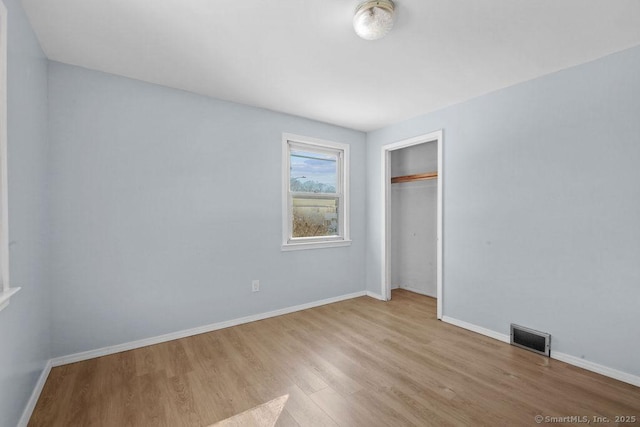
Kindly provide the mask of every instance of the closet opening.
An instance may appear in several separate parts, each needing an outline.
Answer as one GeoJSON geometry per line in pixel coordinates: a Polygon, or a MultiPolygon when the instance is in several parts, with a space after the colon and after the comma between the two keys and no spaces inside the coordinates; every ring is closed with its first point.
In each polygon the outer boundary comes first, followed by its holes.
{"type": "Polygon", "coordinates": [[[382,146],[383,203],[382,234],[383,248],[382,255],[382,297],[387,300],[391,300],[391,289],[399,288],[433,297],[437,299],[437,318],[442,319],[443,293],[443,228],[442,217],[443,181],[442,130],[382,146]]]}

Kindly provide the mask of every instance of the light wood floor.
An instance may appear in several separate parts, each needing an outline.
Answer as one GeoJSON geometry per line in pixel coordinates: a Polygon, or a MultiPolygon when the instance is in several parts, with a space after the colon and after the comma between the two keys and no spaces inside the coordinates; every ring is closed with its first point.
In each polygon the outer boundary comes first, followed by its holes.
{"type": "Polygon", "coordinates": [[[607,416],[615,426],[615,416],[636,416],[636,425],[640,424],[640,388],[623,383],[534,354],[435,320],[435,299],[396,289],[392,301],[387,303],[364,297],[144,348],[55,368],[51,372],[30,422],[30,426],[204,426],[233,417],[223,425],[246,425],[246,411],[258,407],[259,411],[280,410],[287,394],[286,402],[277,422],[281,426],[319,426],[535,425],[534,416],[607,416]]]}

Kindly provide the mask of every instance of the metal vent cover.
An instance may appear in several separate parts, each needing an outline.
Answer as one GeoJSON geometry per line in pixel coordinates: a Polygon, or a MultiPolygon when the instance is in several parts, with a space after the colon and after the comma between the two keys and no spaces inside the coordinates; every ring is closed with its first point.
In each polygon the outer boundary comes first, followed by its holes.
{"type": "Polygon", "coordinates": [[[551,334],[542,332],[532,329],[514,324],[511,324],[510,331],[510,342],[512,345],[520,347],[548,357],[550,356],[550,348],[551,334]]]}

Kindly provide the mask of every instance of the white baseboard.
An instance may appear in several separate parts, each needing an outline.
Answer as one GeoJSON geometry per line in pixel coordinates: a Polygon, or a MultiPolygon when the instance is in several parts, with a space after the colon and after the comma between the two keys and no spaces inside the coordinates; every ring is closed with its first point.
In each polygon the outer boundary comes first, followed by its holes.
{"type": "Polygon", "coordinates": [[[624,382],[640,387],[640,376],[634,375],[624,372],[602,365],[567,354],[555,351],[551,351],[551,358],[600,374],[624,382]]]}
{"type": "Polygon", "coordinates": [[[53,367],[64,365],[121,352],[178,339],[252,322],[303,310],[324,305],[354,298],[367,295],[368,293],[363,291],[353,293],[339,296],[267,312],[198,327],[130,342],[101,348],[59,357],[52,359],[51,363],[53,367]]]}
{"type": "Polygon", "coordinates": [[[17,427],[25,427],[27,426],[39,398],[47,379],[52,367],[52,361],[48,360],[45,365],[28,401],[26,406],[23,411],[22,415],[18,423],[17,427]]]}
{"type": "Polygon", "coordinates": [[[433,298],[438,298],[434,295],[429,294],[423,290],[411,287],[401,287],[398,289],[402,289],[419,294],[433,298]]]}
{"type": "Polygon", "coordinates": [[[371,291],[366,291],[366,295],[372,298],[377,299],[382,301],[386,301],[385,297],[384,299],[380,294],[375,293],[371,291]]]}
{"type": "Polygon", "coordinates": [[[492,330],[481,327],[470,323],[447,316],[443,316],[441,321],[463,328],[495,339],[506,343],[510,343],[510,339],[509,335],[499,333],[492,330]]]}
{"type": "MultiPolygon", "coordinates": [[[[550,357],[568,364],[606,376],[614,379],[640,387],[640,376],[638,376],[624,372],[602,365],[567,354],[551,350],[550,357]]],[[[447,316],[443,316],[442,321],[498,340],[506,343],[510,343],[510,336],[493,331],[467,322],[452,318],[447,316]]]]}

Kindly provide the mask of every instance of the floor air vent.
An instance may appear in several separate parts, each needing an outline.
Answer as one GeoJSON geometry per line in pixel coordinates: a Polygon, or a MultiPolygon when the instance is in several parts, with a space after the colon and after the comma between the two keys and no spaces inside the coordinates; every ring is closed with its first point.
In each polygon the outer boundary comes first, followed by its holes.
{"type": "Polygon", "coordinates": [[[523,327],[515,324],[511,324],[510,335],[510,343],[513,345],[550,357],[550,341],[551,337],[550,334],[523,327]]]}

